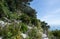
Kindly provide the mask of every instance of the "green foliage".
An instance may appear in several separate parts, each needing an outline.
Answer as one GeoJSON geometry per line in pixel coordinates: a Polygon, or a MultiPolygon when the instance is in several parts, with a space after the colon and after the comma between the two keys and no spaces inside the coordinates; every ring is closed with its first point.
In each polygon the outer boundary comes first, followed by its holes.
{"type": "Polygon", "coordinates": [[[60,39],[60,30],[52,30],[54,31],[50,31],[49,34],[49,38],[52,39],[60,39]]]}
{"type": "Polygon", "coordinates": [[[52,34],[57,37],[60,37],[60,30],[54,30],[56,31],[52,31],[52,34]]]}
{"type": "Polygon", "coordinates": [[[26,24],[22,23],[21,24],[21,29],[20,29],[23,33],[27,32],[28,29],[26,24]]]}
{"type": "Polygon", "coordinates": [[[12,35],[12,33],[11,32],[7,32],[7,34],[6,34],[8,37],[9,39],[12,35]]]}
{"type": "Polygon", "coordinates": [[[23,12],[29,16],[33,18],[36,18],[36,11],[30,7],[28,6],[27,6],[21,11],[23,12]]]}
{"type": "MultiPolygon", "coordinates": [[[[5,25],[4,27],[0,27],[0,36],[3,36],[3,39],[22,39],[22,36],[20,35],[21,33],[26,33],[29,30],[27,26],[29,25],[29,23],[33,24],[31,26],[34,25],[33,29],[31,29],[31,31],[29,31],[28,35],[29,37],[27,39],[41,39],[41,33],[39,31],[43,32],[41,30],[41,24],[40,24],[40,21],[38,21],[38,19],[36,18],[36,11],[29,6],[28,6],[30,4],[31,1],[33,1],[33,0],[2,0],[0,1],[0,16],[1,16],[1,18],[6,17],[9,20],[11,21],[10,24],[5,25]],[[19,20],[23,22],[16,23],[15,21],[13,22],[12,20],[16,20],[16,21],[19,20]],[[23,15],[18,14],[21,12],[18,12],[18,11],[21,11],[22,12],[21,14],[23,15]],[[36,27],[37,25],[38,27],[36,27]],[[38,28],[37,30],[36,28],[38,28]],[[36,28],[35,28],[36,27],[36,28]]],[[[3,20],[3,19],[2,19],[3,20]]]]}
{"type": "Polygon", "coordinates": [[[0,29],[0,36],[2,36],[3,32],[2,33],[3,30],[1,26],[0,29]]]}
{"type": "MultiPolygon", "coordinates": [[[[9,25],[7,25],[4,27],[2,27],[0,28],[1,32],[0,33],[2,37],[3,35],[3,39],[12,39],[12,37],[16,38],[17,39],[16,36],[19,34],[20,36],[19,32],[20,34],[20,24],[13,23],[9,25]]],[[[18,37],[20,37],[19,35],[18,37]]]]}
{"type": "Polygon", "coordinates": [[[8,15],[8,19],[11,19],[9,20],[14,19],[20,19],[17,13],[11,13],[8,15]]]}
{"type": "Polygon", "coordinates": [[[4,14],[3,15],[2,17],[6,15],[7,15],[7,11],[8,11],[6,6],[4,5],[4,1],[0,1],[0,15],[4,14]]]}
{"type": "Polygon", "coordinates": [[[31,32],[28,32],[29,39],[41,39],[41,37],[42,39],[41,34],[38,29],[34,28],[29,31],[31,32]]]}
{"type": "Polygon", "coordinates": [[[1,19],[4,15],[4,13],[2,9],[2,6],[0,4],[0,17],[1,19]]]}
{"type": "Polygon", "coordinates": [[[51,27],[44,21],[42,22],[41,23],[42,26],[40,26],[44,29],[45,29],[49,30],[47,29],[51,27]]]}
{"type": "Polygon", "coordinates": [[[38,20],[35,18],[31,18],[31,23],[36,26],[37,24],[38,26],[38,20]]]}
{"type": "Polygon", "coordinates": [[[27,5],[33,0],[4,0],[6,1],[10,11],[17,11],[14,9],[19,9],[19,10],[26,6],[27,5]],[[24,5],[25,5],[25,6],[24,6],[24,5]]]}
{"type": "Polygon", "coordinates": [[[23,20],[21,21],[28,24],[29,22],[30,24],[30,17],[28,15],[24,15],[24,14],[20,16],[20,20],[23,20]]]}

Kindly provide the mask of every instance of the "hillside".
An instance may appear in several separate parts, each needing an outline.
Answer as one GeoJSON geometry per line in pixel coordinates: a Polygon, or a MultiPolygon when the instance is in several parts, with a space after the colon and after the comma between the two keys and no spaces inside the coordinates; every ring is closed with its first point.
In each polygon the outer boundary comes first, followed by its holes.
{"type": "Polygon", "coordinates": [[[37,20],[36,13],[37,13],[35,9],[34,11],[34,9],[30,7],[30,2],[32,2],[32,0],[0,0],[0,37],[2,37],[2,39],[42,39],[43,36],[41,35],[47,34],[48,36],[48,30],[49,26],[47,26],[48,24],[44,22],[41,22],[38,18],[37,20]]]}

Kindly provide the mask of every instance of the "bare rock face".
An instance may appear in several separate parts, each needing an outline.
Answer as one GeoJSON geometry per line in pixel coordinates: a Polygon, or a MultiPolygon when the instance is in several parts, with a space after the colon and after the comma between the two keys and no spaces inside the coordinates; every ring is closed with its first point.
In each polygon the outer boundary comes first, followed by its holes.
{"type": "Polygon", "coordinates": [[[2,39],[2,37],[0,37],[0,39],[2,39]]]}
{"type": "Polygon", "coordinates": [[[46,34],[42,34],[42,38],[44,39],[48,39],[47,35],[46,34]]]}
{"type": "Polygon", "coordinates": [[[32,29],[33,27],[28,26],[27,25],[28,29],[32,29]]]}
{"type": "Polygon", "coordinates": [[[0,26],[4,27],[5,25],[4,21],[0,21],[0,26]]]}
{"type": "Polygon", "coordinates": [[[27,37],[27,34],[25,34],[21,33],[22,37],[25,38],[27,37]]]}
{"type": "Polygon", "coordinates": [[[3,27],[8,24],[8,25],[12,23],[10,23],[2,21],[0,21],[0,26],[3,27]]]}

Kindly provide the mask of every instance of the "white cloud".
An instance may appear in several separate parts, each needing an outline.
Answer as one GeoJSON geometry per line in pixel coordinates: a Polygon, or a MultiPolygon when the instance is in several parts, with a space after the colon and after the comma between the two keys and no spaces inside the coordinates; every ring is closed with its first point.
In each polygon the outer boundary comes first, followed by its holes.
{"type": "Polygon", "coordinates": [[[48,13],[44,16],[40,18],[42,19],[40,20],[45,21],[50,25],[60,25],[60,17],[59,19],[60,15],[60,9],[56,9],[58,10],[47,12],[48,13]]]}
{"type": "Polygon", "coordinates": [[[45,19],[41,19],[41,20],[46,22],[50,25],[60,25],[60,19],[50,18],[49,19],[47,18],[45,19]]]}
{"type": "MultiPolygon", "coordinates": [[[[37,18],[42,20],[42,21],[46,21],[49,25],[60,25],[60,18],[59,17],[60,17],[60,0],[39,0],[38,6],[34,6],[38,13],[37,13],[37,18]],[[40,6],[38,7],[38,6],[40,6]],[[37,7],[37,8],[36,8],[37,7]]],[[[35,0],[35,3],[34,3],[35,5],[37,4],[35,0]],[[36,3],[36,4],[35,3],[36,3]]]]}
{"type": "Polygon", "coordinates": [[[49,25],[60,25],[60,17],[59,19],[60,15],[60,8],[56,7],[57,5],[60,6],[58,5],[60,2],[60,0],[46,0],[45,3],[46,8],[45,11],[46,15],[45,13],[44,16],[40,18],[42,21],[46,21],[49,25]]]}

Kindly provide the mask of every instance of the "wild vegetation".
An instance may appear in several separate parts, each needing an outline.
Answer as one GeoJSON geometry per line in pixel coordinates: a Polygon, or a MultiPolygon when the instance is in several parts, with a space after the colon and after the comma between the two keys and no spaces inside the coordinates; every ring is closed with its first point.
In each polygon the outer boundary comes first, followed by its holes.
{"type": "Polygon", "coordinates": [[[60,30],[53,30],[49,32],[49,36],[51,37],[48,38],[53,39],[60,39],[60,30]]]}
{"type": "Polygon", "coordinates": [[[28,5],[30,5],[30,2],[34,1],[32,0],[0,0],[0,36],[2,36],[2,39],[42,39],[42,35],[44,28],[47,32],[49,27],[50,26],[46,26],[49,25],[44,22],[42,22],[38,19],[37,19],[36,15],[36,11],[28,5]],[[25,38],[24,36],[25,34],[25,38]]]}

